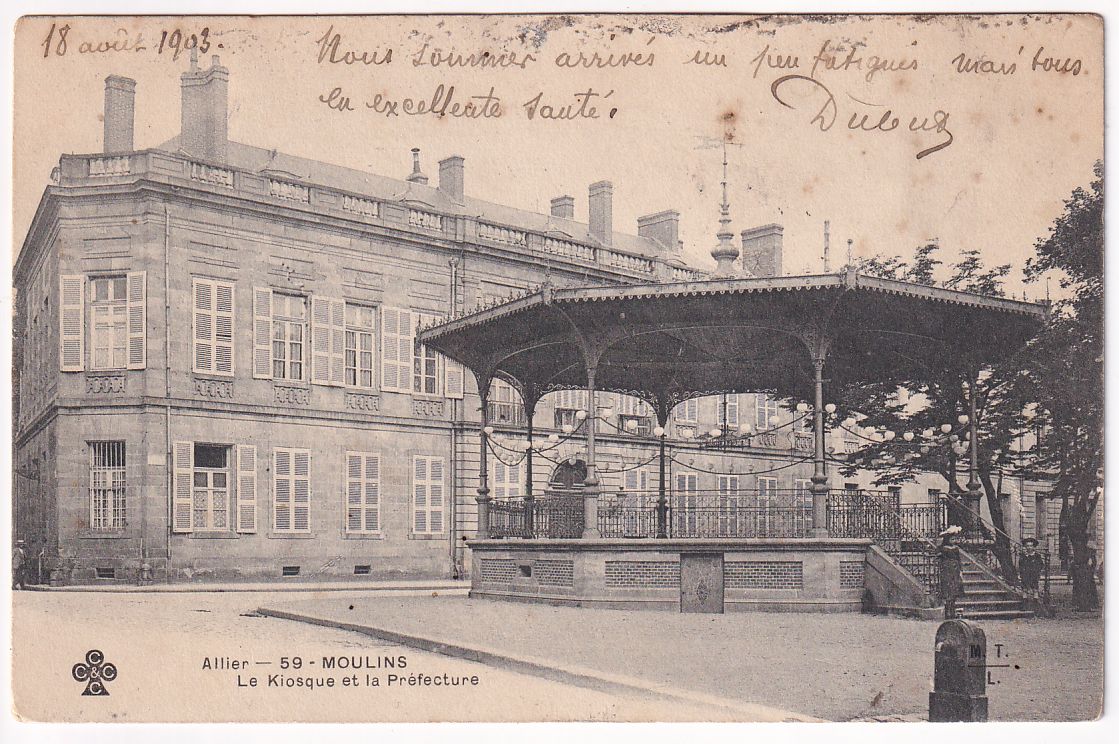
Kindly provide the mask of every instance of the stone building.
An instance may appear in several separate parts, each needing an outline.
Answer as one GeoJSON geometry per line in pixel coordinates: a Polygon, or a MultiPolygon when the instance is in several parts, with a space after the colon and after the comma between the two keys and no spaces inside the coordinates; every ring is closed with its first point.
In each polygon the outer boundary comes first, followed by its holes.
{"type": "MultiPolygon", "coordinates": [[[[104,153],[63,155],[46,188],[15,265],[14,529],[28,544],[33,570],[59,583],[358,576],[379,578],[460,575],[467,560],[461,538],[474,530],[480,398],[460,366],[414,344],[416,327],[538,286],[683,281],[702,275],[683,263],[677,211],[661,211],[638,219],[636,234],[614,230],[610,181],[587,188],[587,222],[577,221],[575,197],[554,197],[547,215],[472,199],[463,157],[447,156],[430,182],[417,149],[405,178],[377,175],[228,140],[228,72],[215,57],[208,68],[183,72],[181,135],[157,146],[138,150],[133,141],[135,82],[115,75],[105,80],[104,153]]],[[[675,410],[668,434],[674,455],[670,479],[681,492],[748,491],[763,500],[778,492],[807,493],[811,439],[798,416],[762,394],[689,400],[675,410]],[[757,431],[749,447],[726,453],[698,443],[712,427],[757,431]],[[742,480],[713,474],[738,467],[742,480]]],[[[592,407],[583,392],[548,394],[533,420],[539,438],[560,438],[588,410],[607,418],[599,455],[605,487],[635,493],[655,489],[652,413],[638,399],[604,395],[592,407]]],[[[508,461],[494,466],[494,497],[520,495],[526,475],[516,452],[524,434],[524,410],[510,385],[496,381],[488,412],[508,461]]],[[[754,272],[781,271],[781,227],[773,225],[743,231],[741,252],[754,272]]],[[[580,460],[579,441],[561,441],[532,475],[538,491],[560,483],[580,460]]],[[[906,486],[906,499],[923,501],[928,489],[906,486]]],[[[848,447],[840,433],[833,447],[848,447]]]]}

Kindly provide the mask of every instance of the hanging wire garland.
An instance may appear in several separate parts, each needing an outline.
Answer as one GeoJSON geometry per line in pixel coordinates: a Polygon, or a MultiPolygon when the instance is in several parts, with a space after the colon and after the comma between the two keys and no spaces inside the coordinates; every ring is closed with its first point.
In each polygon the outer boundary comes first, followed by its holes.
{"type": "Polygon", "coordinates": [[[780,466],[763,470],[752,470],[740,472],[731,471],[727,472],[714,470],[709,470],[697,467],[691,464],[682,462],[671,455],[668,459],[677,464],[686,468],[707,474],[722,475],[761,475],[784,470],[798,465],[812,462],[812,458],[806,458],[792,461],[780,466]]]}

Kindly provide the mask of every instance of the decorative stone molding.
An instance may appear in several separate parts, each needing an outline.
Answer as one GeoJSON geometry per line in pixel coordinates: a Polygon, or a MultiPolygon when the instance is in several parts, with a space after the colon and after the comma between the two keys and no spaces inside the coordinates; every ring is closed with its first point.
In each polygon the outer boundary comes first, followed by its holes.
{"type": "Polygon", "coordinates": [[[121,175],[126,175],[130,173],[130,158],[127,156],[111,157],[91,158],[89,161],[89,173],[90,177],[105,177],[121,175]]]}
{"type": "Polygon", "coordinates": [[[309,203],[310,199],[309,187],[302,185],[273,179],[269,179],[269,194],[274,197],[281,199],[305,203],[309,203]]]}
{"type": "Polygon", "coordinates": [[[378,217],[380,213],[379,204],[374,201],[343,194],[342,206],[343,210],[370,217],[378,217]]]}
{"type": "Polygon", "coordinates": [[[218,167],[194,162],[189,162],[189,179],[201,182],[231,188],[235,188],[234,171],[218,167]]]}
{"type": "Polygon", "coordinates": [[[420,227],[440,232],[443,228],[443,217],[438,214],[412,209],[410,209],[408,217],[409,225],[415,227],[420,227]]]}
{"type": "Polygon", "coordinates": [[[413,411],[414,415],[434,418],[439,418],[445,416],[445,402],[441,400],[435,400],[413,399],[413,411]]]}
{"type": "Polygon", "coordinates": [[[527,246],[527,233],[523,231],[483,222],[478,222],[478,233],[481,238],[503,243],[520,246],[527,246]]]}
{"type": "Polygon", "coordinates": [[[345,405],[347,409],[362,411],[376,412],[380,410],[380,398],[376,395],[346,392],[345,397],[345,405]]]}
{"type": "Polygon", "coordinates": [[[310,390],[306,388],[274,385],[274,401],[276,404],[306,406],[310,405],[310,390]]]}
{"type": "Polygon", "coordinates": [[[231,400],[233,397],[233,385],[232,381],[223,380],[195,379],[194,384],[195,394],[204,397],[218,399],[231,400]]]}
{"type": "Polygon", "coordinates": [[[125,393],[125,376],[122,374],[100,374],[86,376],[86,390],[87,394],[102,394],[125,393]]]}

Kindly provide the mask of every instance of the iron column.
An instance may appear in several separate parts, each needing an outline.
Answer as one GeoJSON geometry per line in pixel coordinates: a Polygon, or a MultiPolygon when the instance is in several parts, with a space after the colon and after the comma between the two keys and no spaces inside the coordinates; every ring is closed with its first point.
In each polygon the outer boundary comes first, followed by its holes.
{"type": "Polygon", "coordinates": [[[489,379],[479,381],[479,394],[481,406],[479,485],[477,492],[477,538],[487,540],[490,536],[489,511],[488,462],[488,415],[489,379]]]}
{"type": "Polygon", "coordinates": [[[595,397],[595,386],[596,366],[586,365],[588,400],[588,412],[585,420],[586,430],[587,459],[586,466],[587,472],[584,484],[584,525],[582,535],[582,539],[595,539],[600,537],[597,521],[598,517],[598,500],[599,481],[596,470],[595,457],[595,435],[597,415],[597,409],[595,397]]]}
{"type": "Polygon", "coordinates": [[[823,374],[824,360],[822,356],[813,360],[814,370],[814,459],[810,490],[812,497],[813,528],[811,533],[813,537],[827,537],[826,513],[828,489],[827,482],[824,420],[823,383],[823,374]]]}

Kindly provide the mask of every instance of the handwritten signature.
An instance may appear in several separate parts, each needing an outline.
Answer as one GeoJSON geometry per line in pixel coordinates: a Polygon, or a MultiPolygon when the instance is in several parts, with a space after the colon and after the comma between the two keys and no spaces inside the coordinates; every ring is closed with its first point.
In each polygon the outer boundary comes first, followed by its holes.
{"type": "MultiPolygon", "coordinates": [[[[854,108],[847,119],[846,125],[849,130],[867,133],[887,133],[895,131],[926,132],[943,136],[942,140],[918,152],[915,157],[919,160],[949,147],[954,140],[952,132],[948,129],[949,113],[938,109],[930,116],[911,116],[907,127],[901,127],[902,118],[884,105],[860,100],[848,94],[854,108]]],[[[815,112],[809,122],[823,132],[829,131],[840,117],[840,104],[830,90],[820,81],[807,75],[791,74],[776,78],[770,86],[771,95],[781,105],[793,110],[797,109],[782,97],[783,90],[790,85],[810,86],[807,93],[810,98],[820,101],[819,105],[813,104],[815,112]]]]}

